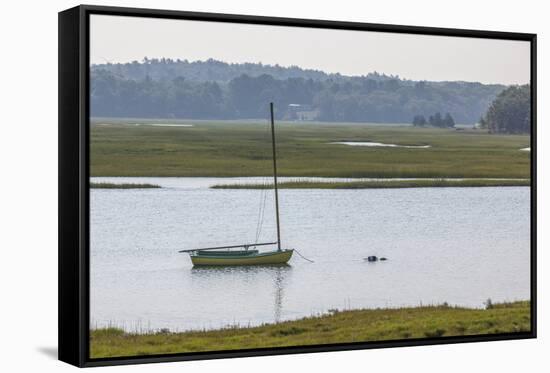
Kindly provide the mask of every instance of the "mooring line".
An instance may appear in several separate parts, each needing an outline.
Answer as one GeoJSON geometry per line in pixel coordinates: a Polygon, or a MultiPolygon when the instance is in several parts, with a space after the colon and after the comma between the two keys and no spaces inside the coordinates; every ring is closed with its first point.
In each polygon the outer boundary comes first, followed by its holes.
{"type": "Polygon", "coordinates": [[[305,260],[309,262],[314,263],[314,261],[307,258],[301,254],[298,250],[294,249],[295,252],[301,257],[305,260]]]}

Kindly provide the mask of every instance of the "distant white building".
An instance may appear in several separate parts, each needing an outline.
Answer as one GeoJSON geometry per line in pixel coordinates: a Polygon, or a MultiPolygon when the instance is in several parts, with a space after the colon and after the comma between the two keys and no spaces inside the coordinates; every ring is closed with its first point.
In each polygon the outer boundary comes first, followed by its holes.
{"type": "Polygon", "coordinates": [[[318,111],[312,109],[311,105],[305,104],[299,104],[293,103],[288,105],[288,119],[292,120],[305,121],[311,121],[316,119],[318,115],[318,111]]]}

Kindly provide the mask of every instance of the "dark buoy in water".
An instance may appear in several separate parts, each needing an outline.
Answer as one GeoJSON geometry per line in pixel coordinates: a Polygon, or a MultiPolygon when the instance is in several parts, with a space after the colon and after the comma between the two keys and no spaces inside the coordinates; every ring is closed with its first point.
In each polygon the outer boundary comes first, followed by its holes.
{"type": "Polygon", "coordinates": [[[377,256],[369,256],[366,258],[363,259],[369,262],[384,261],[388,260],[387,259],[386,257],[382,257],[378,258],[377,256]]]}

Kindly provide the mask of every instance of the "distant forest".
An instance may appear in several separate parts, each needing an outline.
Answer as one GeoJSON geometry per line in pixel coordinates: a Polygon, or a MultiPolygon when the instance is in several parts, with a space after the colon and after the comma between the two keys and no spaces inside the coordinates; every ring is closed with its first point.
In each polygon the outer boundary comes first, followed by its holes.
{"type": "Polygon", "coordinates": [[[507,86],[465,82],[443,82],[413,81],[374,72],[364,76],[347,76],[300,68],[296,66],[285,67],[253,63],[231,64],[214,60],[190,62],[186,60],[156,59],[144,58],[142,62],[96,64],[91,67],[91,115],[98,117],[185,118],[194,119],[245,119],[266,118],[267,103],[273,101],[276,105],[276,116],[280,119],[355,122],[410,123],[415,116],[429,116],[436,112],[449,113],[457,123],[476,123],[496,97],[507,86]]]}

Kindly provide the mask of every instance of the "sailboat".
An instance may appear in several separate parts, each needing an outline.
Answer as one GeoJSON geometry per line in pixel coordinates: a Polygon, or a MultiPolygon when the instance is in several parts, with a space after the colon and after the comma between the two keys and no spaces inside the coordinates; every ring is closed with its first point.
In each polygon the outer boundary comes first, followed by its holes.
{"type": "Polygon", "coordinates": [[[192,262],[194,266],[221,266],[244,265],[267,265],[284,264],[288,262],[292,256],[294,249],[281,249],[279,209],[277,174],[276,149],[273,103],[270,103],[271,134],[272,140],[274,191],[277,234],[277,242],[254,243],[203,248],[183,250],[178,251],[181,253],[189,253],[192,262]],[[261,252],[254,247],[261,246],[274,245],[278,245],[276,250],[261,252]],[[230,249],[243,248],[240,250],[232,250],[230,249]]]}

